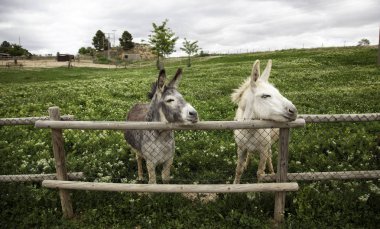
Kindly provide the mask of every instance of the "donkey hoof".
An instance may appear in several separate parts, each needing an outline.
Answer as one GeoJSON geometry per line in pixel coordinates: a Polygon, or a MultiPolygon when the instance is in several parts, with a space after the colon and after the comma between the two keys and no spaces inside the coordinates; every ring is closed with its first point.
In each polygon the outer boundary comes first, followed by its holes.
{"type": "Polygon", "coordinates": [[[265,172],[259,172],[258,171],[257,176],[258,181],[262,181],[265,175],[265,172]]]}

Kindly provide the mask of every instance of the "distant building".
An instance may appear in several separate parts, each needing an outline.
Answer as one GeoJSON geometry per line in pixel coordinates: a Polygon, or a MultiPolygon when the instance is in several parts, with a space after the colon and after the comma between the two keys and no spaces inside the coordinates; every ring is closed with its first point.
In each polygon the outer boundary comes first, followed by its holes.
{"type": "Polygon", "coordinates": [[[68,54],[60,54],[58,51],[57,56],[57,61],[60,62],[69,61],[74,59],[74,55],[68,54]]]}
{"type": "Polygon", "coordinates": [[[0,53],[0,58],[4,59],[11,58],[11,55],[7,53],[0,53]]]}
{"type": "Polygon", "coordinates": [[[130,61],[139,60],[148,60],[153,59],[156,57],[153,53],[150,45],[146,44],[135,43],[133,48],[131,50],[125,51],[123,50],[121,53],[121,58],[125,60],[132,60],[130,61]]]}

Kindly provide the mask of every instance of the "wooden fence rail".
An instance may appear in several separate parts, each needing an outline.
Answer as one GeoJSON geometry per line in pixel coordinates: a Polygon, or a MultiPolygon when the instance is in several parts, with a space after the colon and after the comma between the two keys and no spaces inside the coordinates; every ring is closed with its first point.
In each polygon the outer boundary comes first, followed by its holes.
{"type": "MultiPolygon", "coordinates": [[[[288,173],[287,178],[290,181],[308,181],[331,180],[338,180],[361,179],[380,179],[380,170],[370,170],[366,171],[352,171],[330,172],[316,172],[294,173],[288,173]]],[[[275,181],[276,179],[276,175],[266,174],[261,177],[260,176],[261,181],[275,181]]]]}
{"type": "Polygon", "coordinates": [[[188,184],[133,184],[111,183],[85,182],[71,181],[45,180],[41,183],[43,187],[52,188],[99,191],[133,192],[162,193],[230,193],[253,192],[267,192],[290,191],[297,191],[299,188],[298,184],[294,182],[290,183],[267,183],[245,184],[209,184],[205,185],[201,184],[196,185],[188,184]]]}
{"type": "MultiPolygon", "coordinates": [[[[19,125],[34,125],[36,121],[43,120],[48,120],[51,118],[48,116],[43,116],[41,117],[32,117],[14,118],[0,118],[0,126],[5,126],[12,125],[10,126],[19,125]]],[[[72,115],[64,115],[60,117],[60,119],[61,121],[74,120],[74,116],[72,115]]]]}
{"type": "MultiPolygon", "coordinates": [[[[52,180],[57,178],[56,174],[54,173],[52,174],[28,174],[8,175],[0,175],[0,182],[31,182],[29,181],[36,182],[40,182],[44,180],[52,180]]],[[[85,177],[84,176],[83,172],[75,172],[71,173],[68,173],[68,178],[71,180],[81,179],[85,177]]]]}
{"type": "Polygon", "coordinates": [[[128,129],[139,130],[223,130],[246,129],[278,128],[292,128],[305,126],[305,121],[302,119],[298,119],[294,121],[285,123],[279,122],[258,120],[242,121],[204,121],[192,124],[169,123],[157,122],[124,122],[110,121],[106,122],[102,121],[52,121],[36,121],[35,126],[37,128],[71,129],[100,130],[124,130],[128,129]]]}

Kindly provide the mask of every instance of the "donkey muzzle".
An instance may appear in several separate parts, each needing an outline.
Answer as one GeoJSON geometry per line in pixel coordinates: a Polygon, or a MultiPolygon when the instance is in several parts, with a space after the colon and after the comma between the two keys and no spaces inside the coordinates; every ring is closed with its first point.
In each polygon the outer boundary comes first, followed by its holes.
{"type": "Polygon", "coordinates": [[[186,116],[185,120],[193,123],[199,122],[197,121],[199,120],[197,111],[189,104],[187,104],[186,111],[186,116]]]}

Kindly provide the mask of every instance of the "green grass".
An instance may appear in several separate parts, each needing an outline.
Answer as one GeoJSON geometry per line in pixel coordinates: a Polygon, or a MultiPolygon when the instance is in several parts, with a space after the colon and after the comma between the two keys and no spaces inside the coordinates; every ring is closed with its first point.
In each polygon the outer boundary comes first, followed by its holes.
{"type": "MultiPolygon", "coordinates": [[[[184,68],[184,76],[180,86],[181,93],[198,110],[201,120],[232,120],[237,107],[230,102],[230,93],[249,75],[254,60],[261,59],[262,70],[268,59],[274,60],[270,80],[288,98],[295,104],[300,113],[308,114],[361,113],[375,113],[380,111],[380,68],[375,65],[377,52],[376,48],[348,47],[301,50],[289,50],[251,54],[231,55],[209,58],[194,58],[192,67],[187,69],[185,60],[173,59],[166,62],[167,73],[171,78],[178,67],[184,68]]],[[[216,202],[205,204],[198,200],[192,201],[180,195],[168,194],[150,196],[124,193],[73,192],[73,201],[77,217],[72,221],[62,220],[59,199],[56,191],[41,188],[39,184],[20,184],[0,183],[0,219],[3,227],[68,227],[73,228],[96,227],[132,228],[138,226],[145,228],[261,228],[270,227],[273,210],[273,195],[269,193],[219,195],[216,202]]],[[[48,107],[59,106],[62,114],[73,114],[77,120],[124,120],[128,110],[137,102],[147,102],[146,95],[157,76],[154,62],[134,63],[124,69],[59,68],[49,69],[0,69],[0,118],[13,117],[46,116],[48,107]]],[[[287,195],[287,225],[291,228],[374,228],[380,223],[379,208],[380,197],[378,181],[326,181],[314,183],[302,182],[300,191],[287,195]]],[[[290,172],[362,170],[379,169],[380,159],[378,140],[380,126],[378,122],[309,125],[304,129],[292,131],[289,167],[290,172]]],[[[236,157],[232,131],[181,131],[176,134],[176,155],[172,172],[173,178],[172,183],[224,183],[233,181],[236,157]]],[[[123,138],[122,132],[66,130],[64,133],[68,167],[70,171],[84,171],[88,181],[135,182],[137,174],[135,158],[123,138]]],[[[41,130],[26,126],[0,127],[0,174],[50,173],[55,171],[51,151],[49,130],[41,130]]],[[[243,182],[256,182],[257,156],[243,175],[243,182]]],[[[278,151],[274,146],[274,162],[278,151]]]]}

